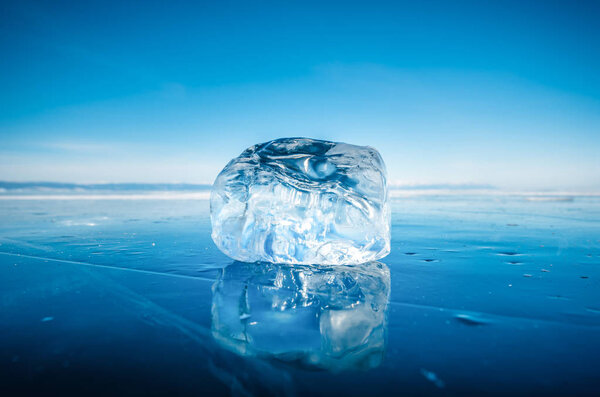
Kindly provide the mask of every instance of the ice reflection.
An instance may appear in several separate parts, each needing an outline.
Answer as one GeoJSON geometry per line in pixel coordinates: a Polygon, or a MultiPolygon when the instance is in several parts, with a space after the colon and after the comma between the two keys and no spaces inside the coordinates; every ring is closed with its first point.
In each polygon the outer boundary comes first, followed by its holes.
{"type": "Polygon", "coordinates": [[[381,362],[385,351],[387,322],[386,312],[390,288],[390,273],[387,265],[377,262],[371,262],[359,265],[326,267],[234,262],[223,270],[213,287],[212,316],[212,335],[222,346],[243,356],[256,356],[275,359],[300,365],[337,371],[349,369],[367,369],[377,367],[381,362]]]}

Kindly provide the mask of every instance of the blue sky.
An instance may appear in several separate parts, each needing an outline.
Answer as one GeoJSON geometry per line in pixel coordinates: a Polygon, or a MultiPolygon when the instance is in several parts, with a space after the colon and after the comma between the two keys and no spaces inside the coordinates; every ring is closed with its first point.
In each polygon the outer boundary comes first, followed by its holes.
{"type": "Polygon", "coordinates": [[[525,190],[553,189],[600,190],[600,23],[600,2],[459,2],[215,2],[211,3],[104,1],[77,2],[4,1],[0,12],[0,85],[0,179],[17,181],[110,182],[211,182],[227,161],[254,143],[284,136],[306,136],[374,146],[382,152],[392,182],[407,184],[490,184],[503,188],[525,190]]]}

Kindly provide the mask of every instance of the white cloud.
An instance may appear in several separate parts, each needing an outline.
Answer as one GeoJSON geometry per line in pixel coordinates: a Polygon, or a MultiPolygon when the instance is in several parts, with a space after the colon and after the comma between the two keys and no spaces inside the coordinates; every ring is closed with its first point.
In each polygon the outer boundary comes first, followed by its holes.
{"type": "Polygon", "coordinates": [[[113,151],[123,145],[116,144],[104,143],[91,142],[63,141],[57,142],[43,142],[39,144],[40,147],[45,148],[56,150],[71,152],[96,153],[100,153],[109,151],[113,151]]]}

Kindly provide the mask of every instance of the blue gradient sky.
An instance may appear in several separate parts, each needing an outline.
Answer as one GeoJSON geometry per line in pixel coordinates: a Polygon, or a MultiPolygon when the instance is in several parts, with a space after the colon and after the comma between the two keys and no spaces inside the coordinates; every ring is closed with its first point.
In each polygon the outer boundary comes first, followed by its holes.
{"type": "Polygon", "coordinates": [[[1,6],[0,115],[0,179],[13,181],[116,182],[211,182],[225,163],[251,144],[283,136],[306,136],[374,146],[381,151],[393,183],[426,184],[489,184],[508,189],[549,189],[600,190],[600,2],[426,2],[218,2],[192,5],[182,2],[80,1],[4,1],[1,6]]]}

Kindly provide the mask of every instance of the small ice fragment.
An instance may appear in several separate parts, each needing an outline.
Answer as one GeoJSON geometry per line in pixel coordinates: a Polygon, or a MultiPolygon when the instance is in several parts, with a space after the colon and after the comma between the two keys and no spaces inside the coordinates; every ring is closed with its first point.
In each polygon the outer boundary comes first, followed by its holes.
{"type": "Polygon", "coordinates": [[[211,194],[212,238],[219,249],[233,259],[248,262],[262,261],[274,263],[301,264],[358,264],[380,259],[390,252],[390,215],[385,166],[379,153],[374,148],[305,138],[282,138],[250,147],[228,163],[215,180],[211,194]]]}
{"type": "Polygon", "coordinates": [[[522,254],[515,252],[510,251],[506,251],[504,252],[500,252],[496,255],[507,256],[521,256],[522,254]]]}
{"type": "Polygon", "coordinates": [[[445,382],[438,377],[434,372],[426,370],[427,369],[421,369],[421,374],[429,381],[439,388],[444,388],[445,386],[445,382]]]}
{"type": "Polygon", "coordinates": [[[456,320],[461,323],[470,326],[478,326],[485,325],[486,321],[473,315],[465,314],[460,313],[462,314],[457,314],[455,317],[456,320]]]}
{"type": "Polygon", "coordinates": [[[53,320],[55,318],[51,316],[48,316],[43,318],[42,317],[41,322],[48,322],[53,320]]]}

